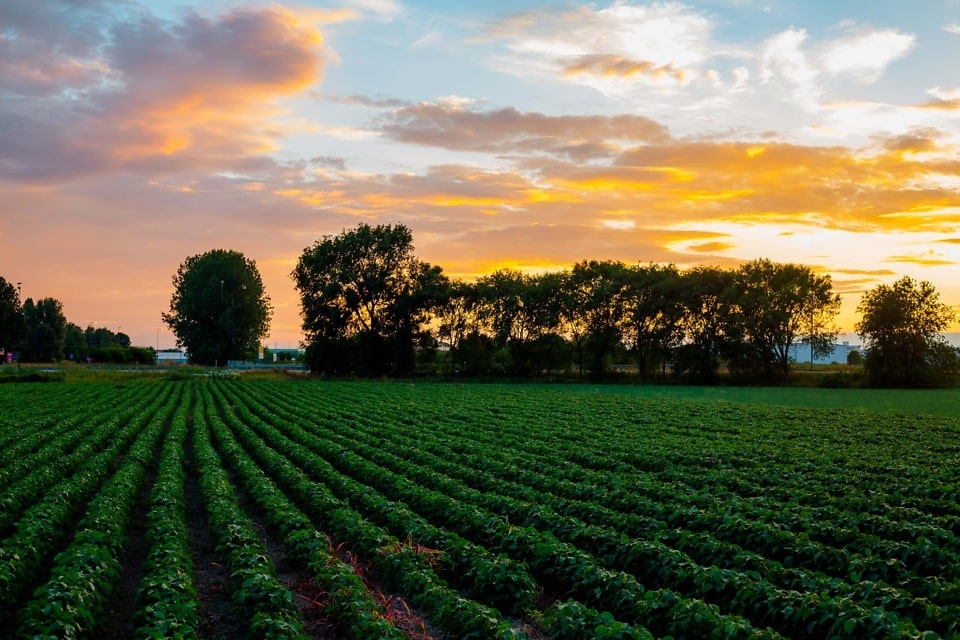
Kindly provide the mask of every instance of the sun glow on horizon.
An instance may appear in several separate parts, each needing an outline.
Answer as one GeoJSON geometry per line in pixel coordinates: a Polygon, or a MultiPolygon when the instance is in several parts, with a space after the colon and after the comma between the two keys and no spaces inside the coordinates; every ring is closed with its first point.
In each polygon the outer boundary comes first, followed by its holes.
{"type": "Polygon", "coordinates": [[[8,16],[0,88],[0,158],[2,277],[25,283],[24,296],[59,298],[72,322],[87,317],[117,317],[136,341],[152,345],[160,313],[168,308],[171,276],[184,258],[215,248],[234,248],[261,264],[276,310],[273,331],[281,340],[299,341],[298,299],[288,273],[304,245],[357,224],[404,223],[412,229],[417,252],[450,275],[475,278],[506,267],[530,274],[563,270],[582,260],[727,267],[760,257],[806,265],[830,276],[844,297],[844,327],[862,291],[905,275],[933,282],[947,304],[960,304],[960,79],[943,48],[960,44],[950,0],[933,0],[907,24],[894,6],[786,5],[768,13],[754,3],[606,1],[550,7],[531,1],[472,5],[373,0],[346,6],[312,7],[257,0],[235,7],[211,0],[190,0],[179,10],[160,0],[144,0],[134,12],[120,0],[103,0],[66,13],[45,2],[8,16]],[[70,46],[49,46],[51,33],[70,46]]]}

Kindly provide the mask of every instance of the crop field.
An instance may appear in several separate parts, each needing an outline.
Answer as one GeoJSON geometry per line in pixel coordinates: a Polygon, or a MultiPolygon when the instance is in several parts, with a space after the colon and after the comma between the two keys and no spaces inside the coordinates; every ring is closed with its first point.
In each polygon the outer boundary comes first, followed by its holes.
{"type": "Polygon", "coordinates": [[[677,638],[960,638],[960,426],[956,417],[824,408],[808,409],[528,386],[199,379],[0,385],[0,638],[677,638]]]}

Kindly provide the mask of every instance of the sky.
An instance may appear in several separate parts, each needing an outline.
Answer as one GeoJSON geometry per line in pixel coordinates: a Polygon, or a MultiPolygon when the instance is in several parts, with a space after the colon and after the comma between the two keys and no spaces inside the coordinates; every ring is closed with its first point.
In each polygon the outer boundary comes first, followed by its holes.
{"type": "Polygon", "coordinates": [[[176,342],[160,315],[169,310],[173,276],[184,259],[215,249],[233,249],[256,261],[274,309],[268,347],[295,348],[302,338],[298,298],[290,273],[305,248],[359,224],[404,224],[412,230],[416,255],[455,278],[471,279],[505,266],[536,274],[590,259],[730,267],[759,258],[802,264],[831,277],[844,302],[837,328],[852,333],[863,292],[905,276],[934,283],[943,301],[960,309],[960,42],[960,0],[701,0],[686,2],[503,0],[470,1],[380,0],[273,2],[90,0],[0,0],[0,277],[22,286],[22,298],[58,298],[70,322],[128,333],[136,345],[170,348],[176,342]]]}

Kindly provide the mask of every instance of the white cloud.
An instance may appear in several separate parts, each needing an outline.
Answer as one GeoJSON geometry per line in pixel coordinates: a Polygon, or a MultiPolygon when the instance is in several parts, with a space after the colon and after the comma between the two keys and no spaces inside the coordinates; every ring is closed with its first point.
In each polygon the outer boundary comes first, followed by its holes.
{"type": "Polygon", "coordinates": [[[575,41],[579,40],[586,45],[584,53],[593,54],[617,53],[636,60],[683,68],[700,64],[707,55],[706,47],[711,27],[707,18],[677,3],[632,6],[618,1],[607,9],[598,11],[586,21],[582,28],[574,31],[575,41]]]}
{"type": "Polygon", "coordinates": [[[831,74],[844,74],[852,76],[858,81],[865,84],[872,83],[879,79],[889,64],[908,53],[915,47],[916,39],[913,35],[901,33],[893,30],[882,30],[859,34],[846,38],[833,41],[826,46],[820,57],[820,61],[825,71],[831,74]]]}
{"type": "Polygon", "coordinates": [[[442,32],[434,30],[428,32],[410,44],[411,48],[420,48],[427,47],[441,41],[443,38],[442,32]]]}
{"type": "Polygon", "coordinates": [[[526,68],[547,69],[577,83],[592,86],[606,92],[618,85],[676,86],[685,84],[709,56],[711,24],[708,18],[679,3],[656,3],[643,7],[617,0],[605,9],[582,7],[563,14],[525,14],[514,16],[490,26],[486,34],[493,39],[503,39],[512,54],[510,64],[526,68]]]}
{"type": "Polygon", "coordinates": [[[351,0],[351,6],[359,8],[366,11],[374,13],[386,19],[391,19],[399,16],[404,13],[404,7],[396,0],[351,0]]]}
{"type": "Polygon", "coordinates": [[[945,101],[960,100],[960,88],[947,88],[938,86],[928,90],[927,93],[936,99],[945,101]]]}
{"type": "Polygon", "coordinates": [[[732,72],[735,80],[733,88],[735,90],[742,90],[746,88],[750,78],[750,73],[748,69],[742,66],[736,67],[732,72]]]}
{"type": "Polygon", "coordinates": [[[816,83],[819,72],[808,60],[803,46],[807,38],[806,30],[799,29],[790,29],[774,36],[762,43],[760,55],[761,63],[760,78],[763,83],[773,83],[782,80],[792,87],[793,96],[805,107],[813,108],[819,100],[820,91],[816,83]]]}
{"type": "Polygon", "coordinates": [[[960,35],[960,24],[954,23],[944,27],[944,30],[948,32],[953,34],[960,35]]]}

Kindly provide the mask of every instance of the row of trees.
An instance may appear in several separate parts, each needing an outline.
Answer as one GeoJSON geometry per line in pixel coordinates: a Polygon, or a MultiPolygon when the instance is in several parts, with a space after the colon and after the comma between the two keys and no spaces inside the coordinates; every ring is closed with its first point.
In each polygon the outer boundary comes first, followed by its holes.
{"type": "Polygon", "coordinates": [[[429,354],[437,342],[448,348],[450,373],[531,376],[545,370],[563,370],[573,364],[581,374],[604,377],[617,353],[626,351],[643,379],[664,371],[669,363],[672,372],[706,382],[715,380],[722,362],[738,376],[788,376],[791,347],[800,340],[811,344],[816,352],[828,352],[837,334],[832,322],[841,304],[828,276],[817,275],[806,267],[757,259],[734,270],[704,267],[682,272],[672,265],[630,265],[614,261],[584,261],[567,271],[534,275],[503,269],[471,283],[447,279],[439,268],[415,259],[411,233],[405,226],[361,226],[338,235],[325,237],[303,253],[293,274],[301,298],[309,364],[314,370],[328,374],[405,375],[412,373],[417,352],[429,354]]]}
{"type": "MultiPolygon", "coordinates": [[[[584,261],[563,272],[532,275],[503,269],[471,283],[450,280],[436,267],[415,258],[410,230],[402,225],[371,226],[364,224],[335,236],[326,236],[304,251],[292,273],[301,301],[308,362],[312,370],[330,375],[410,375],[419,356],[429,358],[440,345],[449,348],[449,373],[527,375],[574,366],[580,373],[603,378],[617,353],[628,354],[643,379],[668,372],[701,382],[714,382],[723,366],[736,377],[785,380],[789,374],[791,348],[799,342],[809,344],[813,355],[829,354],[838,333],[833,321],[840,309],[840,296],[833,292],[831,279],[804,266],[756,259],[735,269],[704,267],[681,271],[672,265],[630,265],[615,261],[584,261]]],[[[865,365],[871,382],[883,385],[923,385],[953,381],[960,373],[960,355],[940,334],[955,317],[929,284],[903,278],[892,286],[884,285],[866,293],[859,308],[863,318],[857,328],[867,346],[865,365]]]]}
{"type": "Polygon", "coordinates": [[[145,364],[154,362],[155,357],[152,349],[132,347],[130,337],[121,332],[113,332],[106,328],[89,326],[84,329],[66,319],[60,300],[49,297],[35,301],[29,297],[21,304],[18,289],[0,276],[0,349],[5,353],[17,353],[17,362],[52,362],[64,360],[124,363],[136,362],[145,364]]]}
{"type": "MultiPolygon", "coordinates": [[[[404,376],[413,374],[421,363],[440,368],[439,350],[446,352],[441,369],[447,374],[536,376],[545,371],[570,371],[600,379],[609,373],[613,362],[631,361],[642,379],[669,374],[704,383],[716,381],[722,369],[744,379],[785,380],[790,374],[792,348],[799,343],[809,344],[813,356],[830,354],[838,332],[833,323],[841,305],[830,278],[801,265],[754,260],[733,269],[699,267],[682,271],[673,265],[629,264],[616,261],[583,261],[562,272],[533,275],[503,269],[471,282],[451,280],[437,267],[415,258],[411,231],[403,225],[361,226],[325,237],[303,251],[292,274],[301,301],[307,364],[313,371],[327,375],[404,376]]],[[[173,279],[174,293],[163,319],[196,364],[223,365],[229,360],[254,359],[268,331],[272,308],[255,263],[238,252],[219,249],[185,259],[173,279]]],[[[881,285],[863,295],[857,329],[866,344],[865,367],[871,382],[880,385],[929,385],[954,381],[960,374],[960,352],[946,343],[942,333],[956,317],[930,283],[904,278],[891,285],[881,285]]],[[[103,328],[82,330],[65,319],[59,302],[51,298],[19,304],[19,291],[0,277],[0,347],[19,349],[22,361],[77,360],[120,361],[130,357],[129,337],[103,328]]]]}

